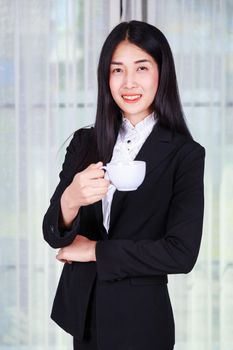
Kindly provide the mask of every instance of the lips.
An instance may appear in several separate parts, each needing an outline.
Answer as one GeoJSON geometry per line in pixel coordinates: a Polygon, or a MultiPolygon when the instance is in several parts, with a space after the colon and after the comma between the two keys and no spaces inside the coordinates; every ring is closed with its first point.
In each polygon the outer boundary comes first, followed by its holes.
{"type": "Polygon", "coordinates": [[[123,100],[128,103],[133,103],[139,101],[142,96],[141,94],[126,94],[122,95],[123,100]]]}

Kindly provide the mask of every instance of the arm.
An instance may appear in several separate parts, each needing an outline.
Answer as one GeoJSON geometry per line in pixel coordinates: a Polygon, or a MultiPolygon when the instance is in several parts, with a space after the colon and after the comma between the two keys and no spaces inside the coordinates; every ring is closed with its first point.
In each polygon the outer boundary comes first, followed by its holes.
{"type": "Polygon", "coordinates": [[[42,224],[44,238],[51,247],[55,248],[59,248],[68,245],[72,242],[76,235],[79,230],[80,216],[80,211],[73,211],[73,214],[69,214],[66,210],[65,218],[63,215],[61,206],[65,207],[64,202],[61,203],[61,197],[63,193],[67,187],[72,181],[74,175],[77,168],[77,161],[80,150],[81,145],[80,140],[80,134],[81,130],[75,131],[75,133],[70,143],[66,149],[66,153],[64,162],[62,166],[62,170],[59,175],[60,181],[50,201],[50,205],[43,219],[43,226],[42,224]]]}
{"type": "Polygon", "coordinates": [[[104,179],[104,172],[101,168],[103,164],[101,161],[90,164],[83,171],[84,162],[88,149],[90,150],[90,129],[79,129],[75,134],[68,147],[60,175],[60,181],[50,201],[50,205],[43,219],[43,229],[44,239],[54,248],[62,248],[71,245],[78,233],[81,229],[80,220],[82,213],[82,207],[90,205],[101,200],[106,194],[110,184],[109,180],[104,179]]]}
{"type": "Polygon", "coordinates": [[[182,157],[176,173],[173,193],[167,218],[167,223],[163,238],[158,240],[140,240],[136,241],[130,240],[102,240],[97,242],[96,247],[96,256],[97,272],[100,280],[110,281],[130,277],[146,275],[157,275],[181,273],[187,273],[191,271],[196,261],[199,251],[202,233],[204,206],[204,189],[203,182],[205,149],[201,146],[194,146],[189,144],[185,146],[186,150],[182,157]]]}
{"type": "Polygon", "coordinates": [[[59,226],[64,229],[65,228],[69,228],[72,224],[73,221],[78,214],[80,207],[75,206],[77,205],[72,205],[70,198],[69,192],[71,191],[72,193],[72,187],[73,186],[69,185],[62,194],[60,202],[61,209],[61,213],[60,217],[59,226]]]}

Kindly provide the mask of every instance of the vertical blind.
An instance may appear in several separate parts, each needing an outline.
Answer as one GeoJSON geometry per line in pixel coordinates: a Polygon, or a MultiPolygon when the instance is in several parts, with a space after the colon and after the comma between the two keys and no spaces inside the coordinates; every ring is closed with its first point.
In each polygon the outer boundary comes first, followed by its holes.
{"type": "Polygon", "coordinates": [[[96,74],[98,57],[102,44],[110,30],[121,21],[135,19],[147,21],[162,30],[170,43],[174,56],[180,93],[188,125],[195,139],[206,148],[205,186],[205,214],[202,244],[197,262],[192,272],[187,275],[169,275],[169,288],[176,324],[176,350],[229,350],[233,342],[233,326],[230,318],[233,313],[233,220],[232,216],[233,178],[233,100],[232,96],[233,80],[233,2],[229,0],[171,0],[165,1],[149,0],[145,1],[131,0],[116,1],[98,0],[0,0],[0,144],[1,166],[0,257],[0,350],[41,349],[72,349],[72,339],[49,319],[53,299],[62,266],[55,258],[56,252],[43,241],[41,229],[42,219],[58,180],[67,144],[66,140],[77,128],[94,123],[95,118],[97,85],[96,74]]]}
{"type": "Polygon", "coordinates": [[[63,145],[64,141],[79,127],[93,123],[95,115],[97,81],[96,77],[97,61],[101,45],[109,31],[119,22],[120,8],[118,1],[57,0],[0,0],[0,88],[1,158],[2,166],[0,170],[2,182],[1,190],[0,273],[0,349],[18,350],[23,349],[72,349],[71,338],[49,319],[53,299],[62,266],[55,258],[56,252],[43,241],[41,229],[43,216],[49,204],[49,200],[55,188],[68,142],[63,145]]]}
{"type": "Polygon", "coordinates": [[[174,308],[176,327],[176,348],[180,350],[215,350],[219,349],[224,350],[231,349],[233,342],[233,325],[231,321],[233,310],[233,220],[232,212],[233,204],[233,94],[233,2],[225,0],[193,0],[187,1],[181,0],[159,1],[148,0],[148,22],[160,28],[166,36],[171,46],[174,56],[180,92],[186,118],[194,138],[206,148],[205,175],[205,211],[202,243],[198,259],[194,269],[189,275],[183,275],[169,276],[169,288],[174,308]]]}

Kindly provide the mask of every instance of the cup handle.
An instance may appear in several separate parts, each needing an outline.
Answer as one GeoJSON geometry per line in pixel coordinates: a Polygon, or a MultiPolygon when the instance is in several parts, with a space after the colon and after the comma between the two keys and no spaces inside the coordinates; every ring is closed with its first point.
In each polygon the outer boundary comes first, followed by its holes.
{"type": "Polygon", "coordinates": [[[99,168],[105,170],[105,179],[110,180],[109,173],[108,175],[107,167],[106,166],[102,166],[99,168]]]}

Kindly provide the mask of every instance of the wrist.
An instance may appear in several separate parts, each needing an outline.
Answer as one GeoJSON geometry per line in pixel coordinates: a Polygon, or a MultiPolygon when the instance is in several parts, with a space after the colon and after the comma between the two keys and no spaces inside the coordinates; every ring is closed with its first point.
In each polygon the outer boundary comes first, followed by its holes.
{"type": "Polygon", "coordinates": [[[90,244],[90,249],[91,247],[90,252],[90,261],[96,261],[96,245],[97,241],[91,241],[90,244]]]}
{"type": "Polygon", "coordinates": [[[69,211],[77,212],[80,208],[80,206],[72,200],[72,198],[71,193],[72,189],[70,184],[65,190],[62,195],[61,197],[61,201],[66,207],[69,211]]]}

